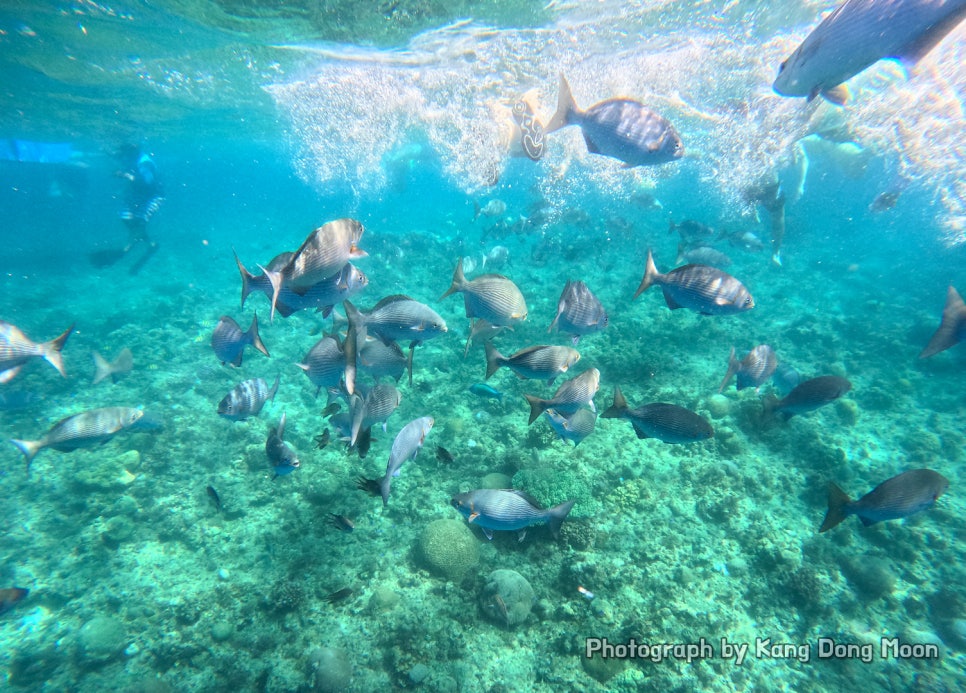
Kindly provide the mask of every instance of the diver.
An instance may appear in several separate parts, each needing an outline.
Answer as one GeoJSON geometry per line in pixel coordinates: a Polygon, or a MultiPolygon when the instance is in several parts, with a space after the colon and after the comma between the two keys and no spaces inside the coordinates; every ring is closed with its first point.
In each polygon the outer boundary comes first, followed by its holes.
{"type": "Polygon", "coordinates": [[[144,255],[134,263],[129,271],[132,275],[137,274],[144,265],[157,250],[158,244],[147,234],[147,224],[164,200],[164,191],[158,173],[156,163],[150,154],[133,144],[124,144],[115,154],[122,167],[114,175],[129,181],[125,196],[125,208],[120,213],[120,217],[129,230],[129,241],[117,258],[125,256],[136,246],[144,244],[146,248],[144,255]]]}

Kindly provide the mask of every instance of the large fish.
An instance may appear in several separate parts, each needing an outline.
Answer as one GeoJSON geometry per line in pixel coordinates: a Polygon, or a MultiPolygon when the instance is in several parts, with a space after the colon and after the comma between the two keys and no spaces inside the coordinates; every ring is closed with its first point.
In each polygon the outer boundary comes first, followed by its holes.
{"type": "Polygon", "coordinates": [[[388,375],[397,382],[406,371],[410,371],[410,383],[411,381],[411,360],[395,341],[385,342],[377,338],[367,339],[359,350],[357,356],[357,367],[378,382],[384,376],[388,375]]]}
{"type": "Polygon", "coordinates": [[[615,387],[613,404],[601,414],[601,418],[622,418],[629,421],[639,439],[654,438],[670,444],[680,444],[696,442],[710,438],[715,434],[709,422],[699,415],[685,408],[673,404],[657,402],[630,409],[619,387],[615,387]]]}
{"type": "Polygon", "coordinates": [[[557,110],[545,128],[547,134],[569,125],[580,125],[589,152],[622,160],[629,167],[659,164],[675,161],[683,156],[684,148],[681,138],[668,120],[639,102],[624,98],[612,98],[593,105],[585,111],[576,107],[568,81],[561,74],[557,110]]]}
{"type": "Polygon", "coordinates": [[[304,357],[302,362],[296,364],[316,387],[316,397],[323,388],[337,387],[343,379],[345,359],[343,348],[337,337],[328,335],[317,341],[304,357]]]}
{"type": "Polygon", "coordinates": [[[423,445],[428,434],[434,424],[434,419],[428,415],[411,421],[403,427],[394,439],[389,458],[385,475],[380,482],[380,490],[384,505],[387,505],[391,487],[392,478],[400,475],[402,463],[414,459],[423,445]]]}
{"type": "Polygon", "coordinates": [[[284,435],[287,415],[283,412],[278,426],[270,429],[265,445],[265,451],[273,471],[273,480],[279,476],[284,476],[300,468],[300,461],[296,453],[284,440],[284,435]]]}
{"type": "Polygon", "coordinates": [[[881,483],[874,489],[856,501],[852,501],[846,493],[834,483],[829,482],[828,509],[819,531],[824,532],[834,527],[851,515],[857,515],[864,526],[868,526],[883,521],[904,518],[932,507],[936,500],[948,489],[949,481],[939,473],[928,469],[917,469],[904,472],[881,483]]]}
{"type": "Polygon", "coordinates": [[[733,376],[737,375],[736,390],[741,390],[748,387],[753,387],[757,389],[769,379],[774,373],[778,364],[777,356],[771,347],[765,344],[756,346],[740,361],[736,357],[736,350],[732,347],[729,356],[728,369],[719,387],[719,393],[725,389],[733,376]]]}
{"type": "Polygon", "coordinates": [[[519,531],[518,541],[522,541],[525,537],[527,528],[534,525],[548,523],[553,536],[557,536],[562,524],[574,505],[575,500],[568,500],[549,509],[544,509],[533,499],[523,492],[515,489],[479,489],[455,495],[451,501],[452,506],[466,518],[469,523],[479,526],[488,539],[492,539],[494,530],[501,531],[519,531]]]}
{"type": "Polygon", "coordinates": [[[557,376],[565,372],[580,360],[579,351],[569,347],[549,345],[536,345],[521,350],[508,357],[502,355],[490,342],[485,342],[487,367],[486,379],[490,378],[501,366],[509,367],[519,378],[526,379],[546,380],[548,385],[552,385],[557,376]]]}
{"type": "Polygon", "coordinates": [[[277,374],[271,389],[263,378],[256,378],[243,381],[235,386],[220,402],[217,409],[219,415],[232,421],[243,421],[249,417],[258,415],[266,402],[275,398],[279,385],[280,379],[277,374]]]}
{"type": "Polygon", "coordinates": [[[608,316],[602,304],[598,299],[582,281],[572,281],[568,280],[558,301],[557,314],[548,328],[548,332],[556,328],[560,332],[572,335],[572,343],[576,346],[581,336],[603,330],[608,324],[608,316]]]}
{"type": "Polygon", "coordinates": [[[547,409],[553,408],[559,413],[565,415],[573,414],[585,405],[589,405],[592,410],[596,411],[593,401],[593,397],[599,389],[600,379],[600,373],[598,369],[592,368],[562,383],[551,399],[547,400],[528,394],[524,395],[530,406],[529,426],[547,409]]]}
{"type": "Polygon", "coordinates": [[[805,97],[810,101],[820,94],[832,103],[844,104],[849,93],[843,83],[881,59],[896,58],[911,68],[930,51],[966,17],[966,0],[848,0],[826,17],[781,65],[773,89],[782,96],[805,97]]]}
{"type": "Polygon", "coordinates": [[[950,286],[947,292],[947,297],[941,320],[941,324],[930,340],[928,344],[919,355],[919,358],[928,358],[957,344],[966,339],[966,305],[956,289],[950,286]]]}
{"type": "Polygon", "coordinates": [[[787,420],[793,416],[810,412],[828,404],[844,395],[851,390],[852,385],[847,379],[836,376],[820,376],[802,382],[796,386],[783,398],[779,400],[772,395],[763,400],[764,411],[766,415],[775,413],[780,414],[787,420]]]}
{"type": "Polygon", "coordinates": [[[229,316],[221,316],[212,334],[211,345],[216,355],[223,365],[229,362],[232,366],[239,367],[242,363],[244,348],[250,345],[268,357],[269,353],[261,339],[258,330],[257,314],[255,314],[248,330],[243,332],[237,322],[229,316]]]}
{"type": "Polygon", "coordinates": [[[119,377],[129,372],[133,369],[133,355],[129,348],[124,348],[119,352],[114,361],[109,361],[102,356],[99,352],[93,350],[92,355],[95,365],[95,374],[92,383],[95,385],[109,377],[116,383],[119,377]]]}
{"type": "Polygon", "coordinates": [[[357,333],[361,334],[364,325],[366,334],[377,337],[385,342],[396,341],[407,341],[415,345],[446,333],[448,328],[442,317],[428,306],[404,295],[392,295],[382,299],[370,310],[366,312],[360,311],[348,301],[344,302],[346,317],[356,325],[357,333]]]}
{"type": "Polygon", "coordinates": [[[692,264],[679,267],[665,274],[659,273],[654,263],[652,254],[649,248],[646,263],[645,273],[635,294],[634,299],[654,284],[661,286],[667,306],[672,310],[686,308],[705,315],[729,315],[752,309],[755,304],[752,296],[739,280],[717,268],[703,265],[692,264]]]}
{"type": "Polygon", "coordinates": [[[4,321],[0,321],[0,383],[7,383],[18,374],[23,365],[32,358],[43,358],[55,368],[62,376],[66,377],[61,352],[74,327],[73,324],[58,337],[47,342],[37,343],[29,339],[19,328],[12,324],[4,321]]]}
{"type": "Polygon", "coordinates": [[[121,407],[108,407],[89,410],[67,417],[55,423],[40,440],[25,440],[11,439],[11,443],[19,449],[25,457],[28,473],[32,461],[41,450],[48,448],[63,452],[70,452],[74,450],[103,443],[111,439],[118,433],[136,424],[143,417],[143,411],[135,408],[121,407]]]}
{"type": "Polygon", "coordinates": [[[516,284],[506,277],[498,274],[485,274],[467,282],[463,272],[462,257],[455,267],[451,286],[440,298],[444,298],[454,293],[463,293],[466,318],[481,318],[496,326],[511,326],[527,319],[528,311],[524,297],[516,284]]]}

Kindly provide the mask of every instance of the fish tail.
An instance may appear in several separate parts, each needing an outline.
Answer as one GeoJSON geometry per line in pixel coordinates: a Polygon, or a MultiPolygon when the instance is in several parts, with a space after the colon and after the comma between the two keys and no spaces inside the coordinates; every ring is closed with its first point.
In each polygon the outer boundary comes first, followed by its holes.
{"type": "MultiPolygon", "coordinates": [[[[267,399],[273,402],[278,390],[280,382],[280,376],[278,373],[271,388],[268,393],[268,397],[267,399]]],[[[296,364],[301,366],[303,364],[296,364]]]]}
{"type": "Polygon", "coordinates": [[[25,440],[11,439],[10,442],[21,451],[25,458],[27,473],[29,474],[31,463],[35,457],[44,446],[44,441],[29,441],[25,440]]]}
{"type": "Polygon", "coordinates": [[[255,278],[245,267],[240,260],[234,248],[232,248],[234,257],[240,273],[242,282],[241,303],[241,307],[243,307],[247,297],[251,291],[251,281],[255,278]]]}
{"type": "Polygon", "coordinates": [[[941,324],[930,340],[928,344],[919,355],[920,359],[926,358],[952,347],[960,341],[960,337],[966,330],[966,305],[956,290],[951,285],[947,292],[947,298],[942,315],[941,324]]]}
{"type": "Polygon", "coordinates": [[[112,375],[113,371],[111,364],[97,351],[92,351],[92,355],[95,365],[95,373],[92,384],[96,385],[103,380],[112,375]]]}
{"type": "Polygon", "coordinates": [[[660,275],[654,263],[651,249],[649,248],[646,261],[645,272],[640,284],[633,297],[635,299],[642,293],[650,287],[660,275]]]}
{"type": "Polygon", "coordinates": [[[278,299],[283,282],[283,277],[281,271],[275,271],[267,269],[261,265],[257,265],[268,279],[272,287],[270,322],[274,322],[274,316],[278,299]]]}
{"type": "Polygon", "coordinates": [[[440,300],[454,293],[460,292],[466,282],[463,268],[462,257],[460,257],[457,262],[454,272],[452,282],[450,286],[445,293],[441,295],[440,300]]]}
{"type": "Polygon", "coordinates": [[[530,406],[530,414],[528,424],[529,427],[549,406],[547,401],[533,395],[525,394],[524,396],[529,404],[530,406]]]}
{"type": "Polygon", "coordinates": [[[503,356],[492,344],[488,339],[484,344],[486,352],[486,361],[487,365],[486,370],[486,381],[502,366],[503,356]]]}
{"type": "Polygon", "coordinates": [[[829,482],[828,489],[828,509],[819,531],[821,533],[828,531],[843,521],[849,515],[847,507],[851,500],[845,492],[833,482],[829,482]]]}
{"type": "Polygon", "coordinates": [[[66,376],[61,352],[74,328],[73,323],[58,337],[42,344],[44,358],[64,377],[66,376]]]}
{"type": "Polygon", "coordinates": [[[729,358],[728,369],[719,387],[718,393],[722,393],[725,388],[740,366],[740,362],[735,357],[736,352],[734,347],[731,347],[729,358]]]}
{"type": "Polygon", "coordinates": [[[619,386],[615,386],[613,402],[611,406],[606,409],[601,415],[602,418],[621,418],[623,414],[628,408],[627,402],[619,386]]]}
{"type": "Polygon", "coordinates": [[[384,507],[388,505],[388,500],[391,489],[391,480],[392,478],[390,474],[386,474],[379,483],[381,496],[383,501],[384,507]]]}
{"type": "Polygon", "coordinates": [[[570,124],[572,114],[576,113],[578,110],[574,101],[570,86],[565,76],[561,73],[558,94],[557,108],[554,114],[548,122],[544,129],[544,133],[548,134],[565,126],[570,124]]]}
{"type": "Polygon", "coordinates": [[[347,394],[352,395],[355,390],[355,380],[357,372],[357,358],[358,344],[360,340],[365,340],[366,333],[364,319],[360,311],[349,301],[345,299],[343,306],[348,324],[346,336],[343,346],[343,351],[345,359],[344,372],[344,377],[347,394]]]}
{"type": "Polygon", "coordinates": [[[408,373],[408,383],[411,387],[413,383],[413,363],[414,357],[415,343],[411,343],[410,346],[406,365],[408,373]]]}
{"type": "Polygon", "coordinates": [[[257,313],[255,313],[251,324],[246,334],[248,335],[251,340],[252,346],[265,355],[265,356],[270,357],[270,355],[259,334],[257,313]]]}
{"type": "Polygon", "coordinates": [[[568,500],[549,509],[548,514],[549,527],[554,537],[559,536],[559,531],[562,524],[575,504],[575,500],[568,500]]]}

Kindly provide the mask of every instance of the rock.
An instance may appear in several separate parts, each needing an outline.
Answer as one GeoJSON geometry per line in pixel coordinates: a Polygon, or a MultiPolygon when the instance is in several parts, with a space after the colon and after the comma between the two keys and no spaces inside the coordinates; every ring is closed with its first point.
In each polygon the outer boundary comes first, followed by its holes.
{"type": "Polygon", "coordinates": [[[731,405],[730,400],[725,396],[721,394],[714,394],[707,401],[708,410],[713,419],[721,419],[725,417],[730,413],[731,405]]]}
{"type": "Polygon", "coordinates": [[[225,642],[233,635],[233,628],[231,624],[227,622],[216,622],[211,628],[211,637],[216,642],[225,642]]]}
{"type": "Polygon", "coordinates": [[[468,570],[476,565],[479,559],[479,551],[476,539],[469,528],[461,521],[449,519],[439,519],[426,526],[418,539],[417,548],[417,555],[421,563],[436,575],[452,580],[460,579],[468,570]]]}
{"type": "Polygon", "coordinates": [[[346,689],[351,681],[352,669],[346,651],[340,648],[320,647],[310,653],[309,657],[310,665],[314,673],[315,690],[324,693],[337,693],[346,689]]]}
{"type": "Polygon", "coordinates": [[[372,593],[369,600],[369,607],[370,611],[377,613],[390,610],[399,602],[399,596],[396,591],[386,586],[378,586],[372,593]]]}
{"type": "Polygon", "coordinates": [[[535,594],[529,583],[522,575],[515,571],[506,569],[501,569],[492,572],[488,577],[480,597],[482,608],[487,617],[503,626],[513,626],[525,621],[529,614],[535,601],[535,594]]]}
{"type": "Polygon", "coordinates": [[[486,489],[506,489],[511,488],[512,479],[508,475],[496,472],[484,476],[481,481],[481,488],[486,489]]]}
{"type": "Polygon", "coordinates": [[[408,677],[412,683],[418,685],[424,681],[430,674],[430,668],[424,664],[420,663],[412,667],[408,673],[408,677]]]}
{"type": "Polygon", "coordinates": [[[106,616],[97,616],[84,624],[78,633],[78,650],[83,664],[91,666],[98,666],[121,657],[124,651],[130,642],[120,621],[106,616]]]}

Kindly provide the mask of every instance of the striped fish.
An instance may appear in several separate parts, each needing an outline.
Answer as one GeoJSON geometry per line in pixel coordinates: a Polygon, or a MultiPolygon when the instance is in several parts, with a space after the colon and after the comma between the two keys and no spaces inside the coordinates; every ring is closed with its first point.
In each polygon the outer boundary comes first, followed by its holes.
{"type": "Polygon", "coordinates": [[[367,334],[377,337],[386,342],[393,341],[408,341],[416,345],[422,342],[446,333],[447,327],[443,318],[430,307],[405,295],[392,295],[382,299],[370,310],[366,312],[360,311],[347,300],[344,305],[348,319],[352,320],[359,330],[364,325],[367,334]]]}
{"type": "Polygon", "coordinates": [[[296,364],[306,375],[312,384],[316,386],[316,397],[323,388],[337,387],[343,378],[345,358],[343,348],[337,337],[328,335],[317,341],[304,357],[302,362],[296,364]]]}
{"type": "Polygon", "coordinates": [[[300,461],[296,453],[284,440],[284,435],[286,423],[286,415],[284,411],[278,425],[270,429],[265,445],[265,452],[273,471],[273,480],[278,477],[286,475],[300,468],[300,461]]]}
{"type": "Polygon", "coordinates": [[[753,387],[757,389],[773,375],[778,365],[777,356],[772,348],[768,345],[757,345],[740,362],[736,359],[734,346],[730,350],[728,369],[719,387],[719,393],[725,389],[733,376],[737,375],[736,390],[741,390],[748,387],[753,387]]]}
{"type": "Polygon", "coordinates": [[[882,521],[904,518],[932,507],[935,502],[949,487],[949,481],[943,475],[928,469],[916,469],[904,472],[881,483],[874,489],[856,501],[852,501],[846,493],[834,483],[829,482],[828,509],[819,531],[824,532],[834,527],[851,515],[857,515],[865,527],[882,521]]]}
{"type": "Polygon", "coordinates": [[[752,309],[755,304],[751,295],[739,280],[721,270],[710,266],[694,264],[679,267],[665,274],[658,273],[649,248],[646,263],[645,274],[633,298],[636,298],[651,286],[656,284],[662,287],[667,306],[672,310],[687,308],[705,315],[725,315],[738,313],[752,309]]]}
{"type": "Polygon", "coordinates": [[[470,281],[466,280],[463,271],[463,259],[459,258],[455,269],[451,286],[439,299],[442,299],[454,293],[463,293],[466,318],[481,318],[496,326],[511,326],[527,319],[528,311],[524,297],[516,284],[506,277],[498,274],[484,274],[470,281]]]}
{"type": "Polygon", "coordinates": [[[567,417],[553,409],[548,409],[543,412],[548,418],[551,426],[563,441],[573,441],[575,448],[588,436],[593,432],[597,417],[596,413],[587,409],[580,409],[567,417]]]}
{"type": "Polygon", "coordinates": [[[89,447],[108,441],[118,433],[132,426],[142,418],[144,412],[136,408],[121,407],[109,407],[89,410],[67,417],[54,424],[41,439],[32,441],[13,439],[10,442],[21,451],[25,458],[28,472],[32,461],[41,450],[48,448],[63,452],[70,452],[80,448],[89,447]]]}
{"type": "Polygon", "coordinates": [[[280,379],[277,374],[273,385],[270,389],[265,380],[261,378],[248,379],[236,385],[220,402],[217,410],[219,415],[232,421],[243,421],[249,417],[258,415],[267,400],[273,401],[278,389],[280,379]]]}
{"type": "Polygon", "coordinates": [[[459,494],[452,498],[451,505],[466,518],[469,523],[479,526],[488,539],[492,539],[493,531],[518,531],[520,542],[525,538],[527,528],[534,525],[548,523],[554,536],[558,536],[560,527],[574,505],[575,500],[568,500],[549,509],[543,509],[535,501],[522,491],[511,489],[479,489],[459,494]]]}
{"type": "Polygon", "coordinates": [[[62,376],[66,377],[61,352],[74,327],[73,324],[58,337],[47,342],[37,343],[29,339],[19,328],[12,324],[4,321],[0,321],[0,383],[7,383],[17,375],[24,364],[32,358],[43,358],[55,368],[62,376]]]}
{"type": "Polygon", "coordinates": [[[212,334],[211,345],[216,355],[223,365],[229,363],[233,366],[237,367],[241,366],[245,347],[250,345],[269,357],[269,352],[261,340],[258,330],[257,314],[255,314],[248,330],[243,333],[237,322],[229,316],[221,316],[212,334]]]}
{"type": "Polygon", "coordinates": [[[402,463],[415,459],[434,423],[433,417],[425,416],[411,421],[402,428],[395,438],[391,450],[385,475],[380,482],[380,490],[384,505],[387,505],[391,489],[392,478],[400,475],[402,463]]]}
{"type": "Polygon", "coordinates": [[[580,353],[571,347],[544,345],[532,346],[521,350],[508,357],[502,355],[489,341],[485,343],[487,367],[486,372],[486,380],[503,366],[510,368],[519,378],[526,379],[546,380],[548,385],[552,385],[557,376],[565,372],[580,360],[580,353]]]}
{"type": "Polygon", "coordinates": [[[786,420],[796,415],[811,412],[836,400],[851,390],[852,384],[847,379],[836,376],[820,376],[802,382],[795,387],[780,401],[772,395],[763,400],[764,411],[766,415],[775,414],[781,414],[786,420]]]}
{"type": "Polygon", "coordinates": [[[582,281],[572,281],[568,280],[559,298],[556,315],[548,329],[548,333],[554,329],[560,332],[571,335],[573,343],[576,346],[581,336],[603,330],[608,324],[608,316],[602,304],[598,299],[582,281]]]}
{"type": "Polygon", "coordinates": [[[552,398],[547,400],[528,394],[524,395],[530,406],[530,417],[527,425],[532,424],[546,409],[553,408],[559,413],[565,415],[574,413],[582,407],[588,405],[595,411],[593,398],[599,388],[600,380],[600,373],[598,369],[592,368],[562,383],[552,398]]]}
{"type": "Polygon", "coordinates": [[[919,356],[920,359],[930,357],[953,346],[966,339],[966,304],[954,287],[950,286],[947,291],[947,297],[941,320],[941,324],[919,356]]]}
{"type": "Polygon", "coordinates": [[[618,385],[615,389],[613,404],[600,415],[604,418],[622,418],[629,421],[639,439],[654,438],[670,444],[680,444],[696,442],[713,437],[714,431],[709,422],[698,414],[677,405],[659,402],[647,404],[634,409],[630,409],[618,385]]]}
{"type": "Polygon", "coordinates": [[[378,339],[366,339],[357,356],[358,367],[377,382],[384,376],[388,375],[398,382],[401,377],[407,370],[411,371],[411,361],[396,342],[392,341],[385,343],[378,339]]]}
{"type": "Polygon", "coordinates": [[[401,401],[401,393],[394,385],[380,384],[373,387],[363,397],[356,393],[350,398],[351,427],[349,443],[353,447],[356,443],[361,431],[367,430],[377,423],[382,423],[385,431],[386,423],[389,417],[398,407],[401,401]]]}

